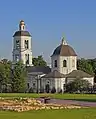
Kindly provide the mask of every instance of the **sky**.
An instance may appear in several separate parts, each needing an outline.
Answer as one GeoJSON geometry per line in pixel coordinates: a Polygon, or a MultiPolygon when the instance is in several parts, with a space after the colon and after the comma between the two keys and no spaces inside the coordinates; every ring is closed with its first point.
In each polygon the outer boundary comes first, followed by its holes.
{"type": "Polygon", "coordinates": [[[18,30],[18,25],[20,20],[22,19],[24,20],[26,25],[26,29],[31,33],[32,37],[32,45],[33,57],[35,57],[39,55],[43,55],[44,59],[49,63],[50,63],[50,57],[55,48],[61,43],[61,40],[63,36],[64,36],[68,44],[74,48],[78,56],[78,57],[91,58],[95,58],[96,56],[96,5],[96,0],[0,0],[0,59],[5,58],[12,60],[12,43],[13,37],[12,37],[15,31],[18,30]]]}

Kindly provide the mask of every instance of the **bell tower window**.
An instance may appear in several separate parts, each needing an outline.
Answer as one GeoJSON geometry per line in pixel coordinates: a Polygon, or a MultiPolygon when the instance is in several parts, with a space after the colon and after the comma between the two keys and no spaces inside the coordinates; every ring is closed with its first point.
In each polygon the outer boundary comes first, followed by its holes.
{"type": "Polygon", "coordinates": [[[27,64],[29,64],[29,54],[25,54],[26,65],[27,64]]]}
{"type": "Polygon", "coordinates": [[[57,67],[57,60],[55,60],[54,63],[54,67],[57,67]]]}
{"type": "Polygon", "coordinates": [[[25,40],[25,49],[28,49],[29,47],[29,45],[28,40],[25,40]]]}
{"type": "Polygon", "coordinates": [[[15,57],[15,61],[18,62],[19,60],[19,55],[16,54],[15,57]]]}
{"type": "Polygon", "coordinates": [[[20,48],[20,44],[19,40],[16,40],[16,49],[19,49],[20,48]]]}
{"type": "Polygon", "coordinates": [[[63,67],[67,67],[67,61],[65,60],[63,60],[63,67]]]}

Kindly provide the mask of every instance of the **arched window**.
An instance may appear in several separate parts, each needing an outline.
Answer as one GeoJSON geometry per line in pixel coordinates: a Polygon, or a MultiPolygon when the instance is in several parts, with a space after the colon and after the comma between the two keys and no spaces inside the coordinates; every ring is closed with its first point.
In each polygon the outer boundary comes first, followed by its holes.
{"type": "Polygon", "coordinates": [[[75,67],[75,60],[72,60],[72,67],[75,67]]]}
{"type": "Polygon", "coordinates": [[[16,49],[19,49],[20,48],[20,44],[19,40],[16,40],[16,49]]]}
{"type": "Polygon", "coordinates": [[[19,59],[19,55],[17,53],[15,56],[15,59],[18,63],[19,59]]]}
{"type": "Polygon", "coordinates": [[[28,49],[29,47],[29,45],[28,40],[25,40],[25,49],[28,49]]]}
{"type": "Polygon", "coordinates": [[[57,67],[57,60],[55,60],[54,63],[54,67],[57,67]]]}
{"type": "Polygon", "coordinates": [[[29,64],[29,54],[25,54],[26,65],[27,64],[29,64]]]}
{"type": "Polygon", "coordinates": [[[63,67],[67,67],[67,61],[65,60],[63,60],[63,67]]]}

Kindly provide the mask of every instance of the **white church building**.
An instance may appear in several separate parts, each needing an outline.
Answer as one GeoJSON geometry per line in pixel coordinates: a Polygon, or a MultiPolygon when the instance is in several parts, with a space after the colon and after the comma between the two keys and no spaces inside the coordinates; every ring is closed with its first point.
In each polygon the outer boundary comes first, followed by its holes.
{"type": "Polygon", "coordinates": [[[93,84],[94,86],[94,76],[92,76],[88,74],[87,73],[80,70],[77,70],[77,55],[73,48],[69,45],[63,37],[61,42],[59,46],[56,48],[51,56],[51,68],[47,66],[48,67],[34,66],[32,64],[32,47],[31,42],[32,44],[32,38],[30,34],[25,28],[25,24],[23,20],[21,20],[19,24],[19,30],[14,33],[13,38],[13,63],[15,63],[20,60],[22,60],[24,65],[28,66],[27,67],[28,75],[27,79],[28,81],[28,87],[29,89],[32,88],[34,92],[41,92],[42,89],[45,92],[51,92],[54,87],[56,90],[56,92],[64,91],[65,89],[65,84],[68,83],[73,80],[79,78],[79,79],[88,80],[92,86],[93,84]]]}

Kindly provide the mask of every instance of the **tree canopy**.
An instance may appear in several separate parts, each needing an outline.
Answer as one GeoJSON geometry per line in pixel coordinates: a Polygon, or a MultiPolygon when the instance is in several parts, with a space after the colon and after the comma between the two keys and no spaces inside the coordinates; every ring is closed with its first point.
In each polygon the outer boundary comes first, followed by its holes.
{"type": "Polygon", "coordinates": [[[9,84],[11,89],[10,91],[13,92],[24,92],[26,87],[26,69],[23,65],[21,61],[17,63],[16,64],[14,67],[14,69],[12,69],[12,62],[6,59],[4,59],[0,61],[0,92],[9,92],[9,86],[8,88],[9,84]]]}
{"type": "Polygon", "coordinates": [[[26,68],[25,67],[22,63],[21,61],[20,61],[16,63],[13,70],[12,71],[12,83],[11,81],[12,87],[12,92],[15,92],[17,93],[20,92],[18,93],[25,92],[26,88],[27,90],[27,84],[26,86],[27,82],[27,79],[26,81],[27,75],[26,68]]]}
{"type": "Polygon", "coordinates": [[[88,59],[80,58],[82,59],[78,59],[77,62],[77,69],[80,70],[84,71],[90,74],[94,74],[96,69],[96,59],[88,59]]]}
{"type": "Polygon", "coordinates": [[[79,91],[80,92],[88,90],[89,87],[91,87],[91,85],[87,80],[79,79],[74,79],[74,81],[70,82],[67,84],[66,85],[66,91],[69,92],[74,92],[79,91]]]}
{"type": "Polygon", "coordinates": [[[6,60],[8,59],[3,59],[4,60],[1,60],[0,65],[0,91],[3,92],[1,90],[3,90],[5,93],[7,89],[7,84],[10,83],[10,71],[11,65],[11,61],[6,60]],[[2,86],[3,84],[3,87],[6,87],[2,89],[2,86]]]}
{"type": "Polygon", "coordinates": [[[33,65],[36,66],[47,66],[47,64],[45,60],[43,59],[42,55],[38,56],[37,58],[33,58],[32,61],[33,65]]]}

